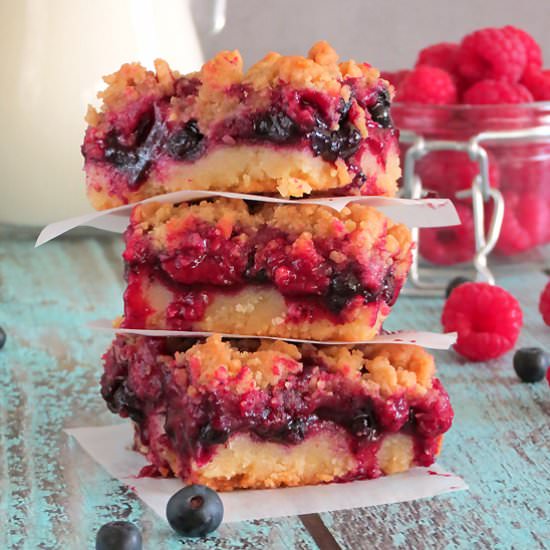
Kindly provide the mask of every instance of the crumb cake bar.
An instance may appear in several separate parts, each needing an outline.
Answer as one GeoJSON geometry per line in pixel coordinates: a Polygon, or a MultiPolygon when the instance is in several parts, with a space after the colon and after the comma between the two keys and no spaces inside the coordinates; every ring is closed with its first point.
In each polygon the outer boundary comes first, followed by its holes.
{"type": "Polygon", "coordinates": [[[282,341],[236,340],[224,341],[217,335],[201,340],[118,335],[104,356],[104,372],[101,382],[102,394],[111,411],[133,420],[135,428],[135,449],[143,453],[151,464],[143,470],[142,475],[178,476],[188,483],[203,483],[217,490],[278,487],[372,478],[404,471],[416,465],[429,466],[439,452],[443,435],[451,426],[453,412],[446,392],[434,374],[434,359],[420,347],[394,344],[354,346],[293,345],[282,341]]]}
{"type": "Polygon", "coordinates": [[[404,284],[411,261],[411,234],[405,226],[394,223],[372,207],[352,203],[340,212],[324,206],[279,204],[219,198],[213,200],[175,205],[155,203],[138,204],[134,207],[125,237],[126,288],[122,324],[123,328],[186,330],[318,340],[353,341],[370,339],[377,334],[404,284]]]}
{"type": "Polygon", "coordinates": [[[243,62],[238,51],[223,51],[205,64],[199,72],[181,76],[161,60],[156,60],[154,73],[137,64],[126,64],[117,72],[105,78],[108,87],[99,95],[103,102],[99,111],[90,107],[86,118],[88,125],[83,146],[88,194],[94,208],[103,209],[182,189],[206,189],[258,193],[277,193],[286,197],[300,197],[317,191],[332,194],[362,194],[394,196],[400,174],[397,130],[393,127],[389,111],[392,89],[375,68],[365,63],[339,62],[337,54],[325,41],[313,45],[308,57],[286,56],[272,53],[243,73],[243,62]]]}

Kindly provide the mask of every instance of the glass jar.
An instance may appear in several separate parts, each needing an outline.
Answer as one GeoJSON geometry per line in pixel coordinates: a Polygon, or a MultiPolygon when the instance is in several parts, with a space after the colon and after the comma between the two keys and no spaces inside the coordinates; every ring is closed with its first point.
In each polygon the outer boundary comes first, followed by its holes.
{"type": "MultiPolygon", "coordinates": [[[[499,189],[504,198],[505,210],[501,231],[493,253],[500,256],[509,257],[550,243],[550,101],[518,105],[460,105],[442,106],[395,103],[392,108],[394,123],[402,133],[402,158],[416,137],[420,136],[427,140],[445,141],[464,144],[473,139],[487,151],[489,160],[489,184],[499,189]]],[[[472,261],[475,253],[475,222],[471,199],[461,192],[471,187],[480,170],[477,162],[470,159],[467,152],[449,149],[432,151],[416,161],[415,172],[422,184],[423,191],[453,200],[462,221],[462,226],[421,230],[418,248],[423,259],[438,265],[448,265],[472,261]]],[[[491,201],[485,205],[485,223],[491,218],[491,201]]]]}

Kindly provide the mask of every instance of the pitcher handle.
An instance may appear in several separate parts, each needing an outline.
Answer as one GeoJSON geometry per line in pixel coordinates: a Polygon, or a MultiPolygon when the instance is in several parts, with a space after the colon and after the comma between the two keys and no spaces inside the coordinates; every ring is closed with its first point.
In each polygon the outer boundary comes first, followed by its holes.
{"type": "Polygon", "coordinates": [[[214,0],[212,20],[211,34],[215,35],[220,33],[224,28],[226,24],[227,0],[214,0]]]}

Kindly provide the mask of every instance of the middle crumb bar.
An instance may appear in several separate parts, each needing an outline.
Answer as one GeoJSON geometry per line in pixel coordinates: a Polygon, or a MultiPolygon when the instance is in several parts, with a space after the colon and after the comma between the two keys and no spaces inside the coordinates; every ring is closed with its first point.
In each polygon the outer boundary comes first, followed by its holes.
{"type": "Polygon", "coordinates": [[[411,263],[411,234],[405,226],[394,223],[372,207],[353,203],[339,212],[325,206],[276,204],[218,198],[213,200],[175,205],[155,203],[139,204],[133,210],[129,226],[125,234],[126,248],[123,255],[126,265],[127,288],[124,297],[124,315],[122,326],[126,328],[206,331],[289,338],[350,341],[371,339],[377,334],[404,284],[411,263]]]}

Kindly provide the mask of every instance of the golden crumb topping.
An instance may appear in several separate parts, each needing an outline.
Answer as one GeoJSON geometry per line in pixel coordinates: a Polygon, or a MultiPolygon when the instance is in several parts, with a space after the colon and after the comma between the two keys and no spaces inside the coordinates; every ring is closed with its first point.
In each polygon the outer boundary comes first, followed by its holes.
{"type": "Polygon", "coordinates": [[[226,384],[230,382],[238,393],[243,393],[253,388],[263,388],[277,384],[282,379],[286,379],[289,375],[301,371],[300,354],[296,347],[283,342],[263,343],[255,352],[241,351],[231,346],[230,342],[224,342],[219,335],[213,335],[203,343],[195,345],[184,353],[176,354],[176,364],[188,364],[191,371],[194,385],[201,385],[214,386],[226,384]]]}
{"type": "MultiPolygon", "coordinates": [[[[149,71],[138,63],[126,63],[115,73],[105,76],[104,80],[107,85],[105,90],[98,93],[98,97],[102,100],[101,112],[112,111],[117,111],[124,108],[130,103],[144,97],[158,99],[164,96],[174,94],[174,82],[180,75],[176,72],[172,71],[166,61],[157,58],[155,62],[155,72],[149,71]]],[[[97,126],[101,120],[101,114],[90,105],[86,117],[86,122],[91,126],[97,126]]]]}
{"type": "Polygon", "coordinates": [[[303,371],[302,359],[307,356],[320,366],[311,374],[311,384],[327,389],[330,382],[323,374],[322,366],[330,373],[336,373],[365,387],[369,393],[386,398],[400,391],[421,395],[430,388],[435,371],[435,364],[432,356],[419,346],[400,344],[372,344],[357,346],[314,346],[310,344],[294,344],[273,340],[263,340],[256,351],[239,350],[231,341],[223,341],[219,335],[213,335],[204,342],[196,344],[186,351],[175,355],[175,367],[188,366],[191,374],[190,386],[194,392],[198,386],[214,387],[220,385],[228,385],[238,394],[258,388],[264,389],[303,371]]]}
{"type": "Polygon", "coordinates": [[[346,79],[363,79],[366,87],[376,86],[380,78],[380,72],[366,63],[358,63],[352,60],[339,63],[339,56],[326,41],[318,41],[310,50],[307,56],[283,56],[272,51],[244,72],[242,57],[238,51],[222,51],[206,62],[199,72],[186,75],[188,79],[198,79],[200,86],[195,101],[189,102],[187,98],[175,96],[175,84],[180,75],[171,69],[166,62],[160,59],[155,61],[155,71],[149,71],[138,63],[126,63],[116,72],[103,78],[108,87],[97,95],[102,100],[101,113],[90,107],[85,119],[90,126],[98,126],[105,111],[118,111],[131,102],[145,97],[155,100],[162,97],[171,97],[171,112],[168,116],[169,120],[179,118],[197,118],[201,131],[206,132],[209,125],[237,112],[242,99],[238,94],[227,93],[233,87],[241,85],[248,98],[247,108],[260,109],[269,105],[271,91],[280,86],[289,86],[300,90],[308,89],[320,91],[349,100],[351,91],[346,79]]]}
{"type": "Polygon", "coordinates": [[[347,236],[345,249],[333,251],[331,257],[335,262],[344,261],[345,257],[350,255],[366,261],[366,257],[375,245],[383,238],[386,256],[400,260],[409,256],[411,245],[411,234],[406,226],[394,223],[374,208],[363,204],[352,203],[339,212],[329,207],[309,204],[292,205],[288,204],[258,203],[259,209],[252,214],[244,201],[225,198],[217,198],[211,201],[202,201],[194,204],[182,203],[178,205],[158,203],[149,203],[137,205],[132,211],[132,222],[138,231],[151,234],[152,242],[156,248],[165,249],[167,236],[194,226],[197,220],[202,220],[221,229],[228,239],[236,225],[253,229],[266,225],[280,230],[294,237],[298,242],[297,246],[304,245],[313,238],[318,239],[342,239],[347,236]]]}

